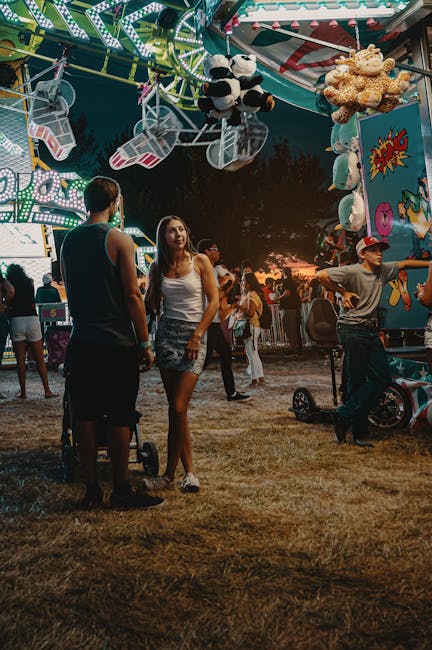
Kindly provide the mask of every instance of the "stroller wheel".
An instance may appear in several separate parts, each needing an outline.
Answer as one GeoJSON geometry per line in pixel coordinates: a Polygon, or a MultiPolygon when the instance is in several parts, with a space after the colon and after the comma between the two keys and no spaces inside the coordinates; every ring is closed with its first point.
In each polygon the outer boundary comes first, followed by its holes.
{"type": "Polygon", "coordinates": [[[396,383],[392,382],[379,398],[377,405],[369,414],[368,419],[371,425],[381,429],[402,428],[406,426],[410,420],[412,415],[412,409],[410,400],[406,392],[396,383]]]}
{"type": "Polygon", "coordinates": [[[144,441],[142,448],[142,460],[144,475],[150,477],[158,475],[159,471],[159,459],[156,445],[150,441],[144,441]]]}
{"type": "Polygon", "coordinates": [[[312,395],[308,389],[302,387],[296,389],[293,395],[293,404],[292,408],[295,414],[295,418],[303,422],[312,422],[314,413],[316,409],[315,401],[312,395]]]}
{"type": "Polygon", "coordinates": [[[77,461],[76,455],[74,447],[70,443],[70,436],[69,432],[65,432],[62,434],[61,449],[61,462],[60,466],[61,474],[61,480],[65,483],[70,483],[74,481],[76,477],[77,461]]]}

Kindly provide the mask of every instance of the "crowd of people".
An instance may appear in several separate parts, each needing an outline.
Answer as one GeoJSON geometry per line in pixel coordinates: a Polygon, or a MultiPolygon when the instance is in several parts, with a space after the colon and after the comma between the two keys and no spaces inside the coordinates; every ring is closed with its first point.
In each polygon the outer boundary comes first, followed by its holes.
{"type": "MultiPolygon", "coordinates": [[[[248,259],[232,272],[220,263],[221,251],[217,241],[203,238],[194,248],[187,225],[178,215],[161,218],[157,230],[157,255],[150,268],[146,290],[137,281],[133,240],[112,225],[122,196],[118,183],[107,177],[95,177],[86,187],[83,195],[89,219],[66,234],[61,250],[60,262],[73,324],[65,362],[65,373],[73,425],[86,484],[81,506],[85,511],[102,507],[104,497],[97,475],[97,445],[100,422],[104,417],[113,470],[113,486],[109,504],[116,508],[147,508],[161,505],[165,499],[153,494],[173,487],[179,462],[183,467],[182,492],[199,492],[200,483],[194,469],[188,410],[198,378],[216,349],[219,355],[222,378],[228,403],[241,403],[251,397],[236,390],[232,367],[231,331],[240,332],[249,366],[251,390],[266,383],[258,346],[261,329],[268,327],[269,308],[277,304],[291,352],[299,354],[305,341],[304,326],[312,300],[320,295],[331,301],[339,311],[338,334],[345,353],[347,381],[346,400],[336,413],[334,424],[337,440],[342,443],[350,426],[355,444],[369,446],[367,414],[390,379],[386,357],[379,335],[377,312],[383,285],[396,276],[401,268],[429,267],[429,262],[410,260],[383,264],[382,251],[388,244],[368,236],[356,244],[359,263],[319,271],[314,279],[294,278],[290,268],[283,268],[280,280],[269,276],[261,286],[248,259]],[[135,405],[139,387],[140,371],[150,370],[155,360],[148,329],[151,322],[156,322],[155,355],[168,403],[167,462],[162,475],[144,479],[144,490],[131,484],[128,471],[129,443],[136,416],[135,405]]],[[[20,266],[11,263],[4,278],[0,274],[0,331],[3,348],[8,327],[17,362],[21,399],[26,398],[26,349],[31,350],[47,399],[54,396],[49,386],[33,283],[20,266]]],[[[425,284],[418,287],[419,301],[432,308],[432,268],[425,284]]],[[[47,275],[38,294],[46,301],[59,299],[49,286],[52,278],[47,275]]],[[[427,325],[425,343],[432,358],[431,314],[427,325]]]]}

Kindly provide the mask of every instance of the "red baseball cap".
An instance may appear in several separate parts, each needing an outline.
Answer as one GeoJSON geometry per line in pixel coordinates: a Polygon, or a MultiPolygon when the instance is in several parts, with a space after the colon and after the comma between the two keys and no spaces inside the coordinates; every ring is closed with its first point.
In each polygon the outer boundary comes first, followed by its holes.
{"type": "Polygon", "coordinates": [[[389,244],[384,241],[378,239],[378,238],[372,236],[368,236],[363,238],[358,242],[356,246],[356,250],[357,254],[358,254],[366,248],[374,245],[379,244],[382,250],[385,250],[389,248],[389,244]]]}

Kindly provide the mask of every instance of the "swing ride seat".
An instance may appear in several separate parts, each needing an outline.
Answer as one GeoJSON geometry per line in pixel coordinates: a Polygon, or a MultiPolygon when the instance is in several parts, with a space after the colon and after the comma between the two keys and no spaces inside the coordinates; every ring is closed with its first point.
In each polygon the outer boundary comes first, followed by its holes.
{"type": "Polygon", "coordinates": [[[159,117],[149,113],[146,117],[144,129],[144,120],[140,120],[134,127],[134,137],[120,146],[110,158],[110,166],[114,169],[120,169],[134,164],[138,164],[148,169],[152,168],[164,160],[171,152],[177,142],[182,126],[172,110],[166,107],[160,107],[159,117]]]}
{"type": "Polygon", "coordinates": [[[51,81],[40,81],[36,86],[31,104],[29,115],[28,133],[32,137],[44,141],[50,152],[56,160],[62,160],[66,159],[70,152],[76,145],[76,143],[68,117],[69,109],[69,104],[65,97],[59,91],[53,100],[50,99],[51,92],[54,86],[58,86],[56,80],[51,81]]]}
{"type": "Polygon", "coordinates": [[[217,169],[223,169],[227,171],[235,171],[246,165],[250,164],[263,147],[268,137],[268,127],[257,118],[256,115],[242,114],[242,124],[238,126],[229,126],[224,119],[222,122],[222,127],[221,138],[211,143],[208,147],[206,153],[207,159],[210,165],[217,169]]]}

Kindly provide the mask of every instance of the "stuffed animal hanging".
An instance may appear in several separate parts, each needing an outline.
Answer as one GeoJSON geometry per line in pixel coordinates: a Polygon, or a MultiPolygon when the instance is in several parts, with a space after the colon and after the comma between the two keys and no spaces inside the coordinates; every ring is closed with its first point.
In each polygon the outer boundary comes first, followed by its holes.
{"type": "Polygon", "coordinates": [[[234,77],[230,67],[230,60],[222,53],[207,57],[204,61],[204,73],[211,78],[211,82],[205,82],[201,88],[205,96],[198,99],[198,106],[202,112],[207,113],[207,123],[212,124],[216,123],[220,119],[226,118],[229,124],[233,126],[240,124],[241,118],[239,112],[233,110],[239,102],[240,94],[240,81],[234,77]]]}
{"type": "Polygon", "coordinates": [[[346,123],[355,113],[371,108],[381,112],[388,112],[392,110],[399,104],[401,95],[409,88],[410,74],[406,71],[401,71],[394,80],[386,74],[395,67],[395,60],[390,58],[384,59],[382,52],[371,43],[367,49],[356,52],[352,51],[349,58],[342,57],[336,60],[337,68],[326,75],[326,82],[327,86],[324,90],[324,94],[328,101],[340,108],[332,114],[332,120],[340,124],[346,123]]]}
{"type": "Polygon", "coordinates": [[[207,124],[213,124],[222,119],[226,119],[229,125],[238,126],[241,121],[241,113],[254,113],[258,111],[269,112],[274,108],[275,103],[272,95],[263,90],[260,85],[263,79],[261,75],[256,74],[256,55],[236,55],[230,59],[221,53],[207,57],[204,61],[204,73],[212,79],[202,85],[202,91],[206,97],[200,97],[197,102],[199,109],[207,114],[207,124]]]}

